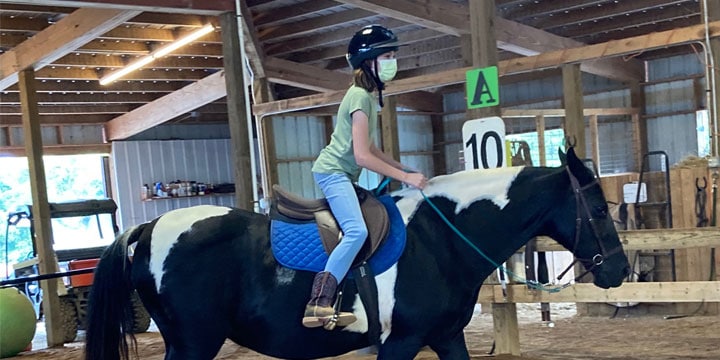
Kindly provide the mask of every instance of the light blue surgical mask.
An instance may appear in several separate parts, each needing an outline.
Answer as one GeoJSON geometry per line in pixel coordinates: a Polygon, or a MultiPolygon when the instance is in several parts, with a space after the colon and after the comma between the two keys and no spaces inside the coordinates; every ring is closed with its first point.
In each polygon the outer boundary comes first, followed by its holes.
{"type": "Polygon", "coordinates": [[[398,68],[397,63],[397,59],[393,58],[391,59],[378,59],[378,66],[380,69],[378,76],[381,81],[386,82],[392,80],[395,76],[397,72],[398,68]]]}

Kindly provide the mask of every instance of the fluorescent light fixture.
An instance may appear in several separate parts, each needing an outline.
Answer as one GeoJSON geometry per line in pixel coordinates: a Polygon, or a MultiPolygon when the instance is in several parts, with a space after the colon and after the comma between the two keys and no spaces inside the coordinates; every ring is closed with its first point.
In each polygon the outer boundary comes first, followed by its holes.
{"type": "Polygon", "coordinates": [[[106,76],[100,79],[100,84],[105,85],[109,84],[126,75],[152,62],[157,59],[167,55],[172,52],[192,42],[213,31],[214,31],[214,27],[211,23],[201,28],[169,44],[168,44],[137,60],[132,62],[123,68],[113,72],[106,76]]]}

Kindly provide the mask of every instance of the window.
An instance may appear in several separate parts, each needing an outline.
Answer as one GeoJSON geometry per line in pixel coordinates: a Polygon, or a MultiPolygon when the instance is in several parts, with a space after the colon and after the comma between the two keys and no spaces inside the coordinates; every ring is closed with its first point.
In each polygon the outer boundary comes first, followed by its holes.
{"type": "MultiPolygon", "coordinates": [[[[558,153],[558,148],[564,148],[564,133],[563,129],[554,129],[550,130],[546,130],[544,134],[545,138],[545,146],[546,166],[553,167],[560,166],[561,162],[558,153]]],[[[533,162],[533,166],[540,166],[539,155],[538,137],[537,132],[527,132],[529,133],[509,134],[506,135],[506,140],[515,141],[524,141],[528,143],[530,150],[531,158],[533,162]]]]}
{"type": "MultiPolygon", "coordinates": [[[[30,235],[30,223],[22,214],[28,212],[28,205],[32,204],[31,191],[27,158],[0,158],[0,167],[3,171],[0,177],[0,216],[2,220],[2,241],[0,241],[0,263],[4,265],[0,270],[0,276],[7,277],[6,272],[12,272],[12,264],[32,257],[33,250],[30,235]]],[[[64,156],[45,156],[44,160],[49,202],[64,202],[85,199],[99,199],[107,197],[103,155],[68,155],[64,156]]],[[[104,214],[97,217],[93,216],[55,219],[52,220],[55,248],[62,249],[98,246],[110,243],[114,237],[110,215],[104,214]]]]}

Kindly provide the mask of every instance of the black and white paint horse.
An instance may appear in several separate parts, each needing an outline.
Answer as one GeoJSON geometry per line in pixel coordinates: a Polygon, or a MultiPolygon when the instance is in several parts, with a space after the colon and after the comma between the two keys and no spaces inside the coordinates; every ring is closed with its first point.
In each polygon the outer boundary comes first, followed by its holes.
{"type": "MultiPolygon", "coordinates": [[[[227,339],[263,354],[285,359],[306,359],[333,356],[369,346],[367,316],[353,286],[345,287],[342,310],[354,312],[359,320],[349,326],[332,330],[303,328],[301,322],[314,274],[310,272],[290,270],[278,264],[270,250],[270,219],[263,215],[241,210],[215,206],[198,206],[171,211],[150,222],[128,230],[105,252],[96,270],[87,329],[86,360],[113,360],[128,356],[126,337],[129,327],[126,297],[135,288],[162,334],[166,347],[166,359],[177,360],[212,359],[227,339]],[[136,243],[134,255],[129,259],[128,246],[136,243]]],[[[431,179],[424,192],[457,229],[497,263],[502,263],[534,236],[550,235],[571,252],[594,274],[594,283],[601,288],[618,287],[628,273],[628,263],[612,221],[608,216],[605,198],[595,176],[569,149],[565,166],[557,168],[518,167],[460,172],[431,179]]],[[[417,189],[403,189],[392,194],[406,224],[407,243],[399,261],[388,270],[376,276],[382,328],[377,358],[385,360],[410,360],[427,345],[442,359],[470,359],[462,331],[471,318],[481,284],[495,269],[450,229],[417,189]]]]}

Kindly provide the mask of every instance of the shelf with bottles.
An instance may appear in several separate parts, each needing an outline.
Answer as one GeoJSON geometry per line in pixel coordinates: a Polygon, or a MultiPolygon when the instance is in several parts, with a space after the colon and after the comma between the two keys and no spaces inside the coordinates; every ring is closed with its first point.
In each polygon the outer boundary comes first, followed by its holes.
{"type": "Polygon", "coordinates": [[[149,201],[173,199],[193,198],[198,197],[206,197],[234,195],[234,184],[225,183],[221,184],[206,184],[202,182],[188,181],[182,181],[178,180],[165,184],[158,182],[154,183],[151,189],[146,183],[142,187],[140,195],[141,201],[149,201]]]}
{"type": "Polygon", "coordinates": [[[236,194],[232,192],[230,193],[208,193],[195,195],[179,196],[155,196],[147,198],[141,199],[143,201],[151,201],[164,200],[181,199],[185,199],[203,197],[207,197],[228,196],[236,194]]]}

